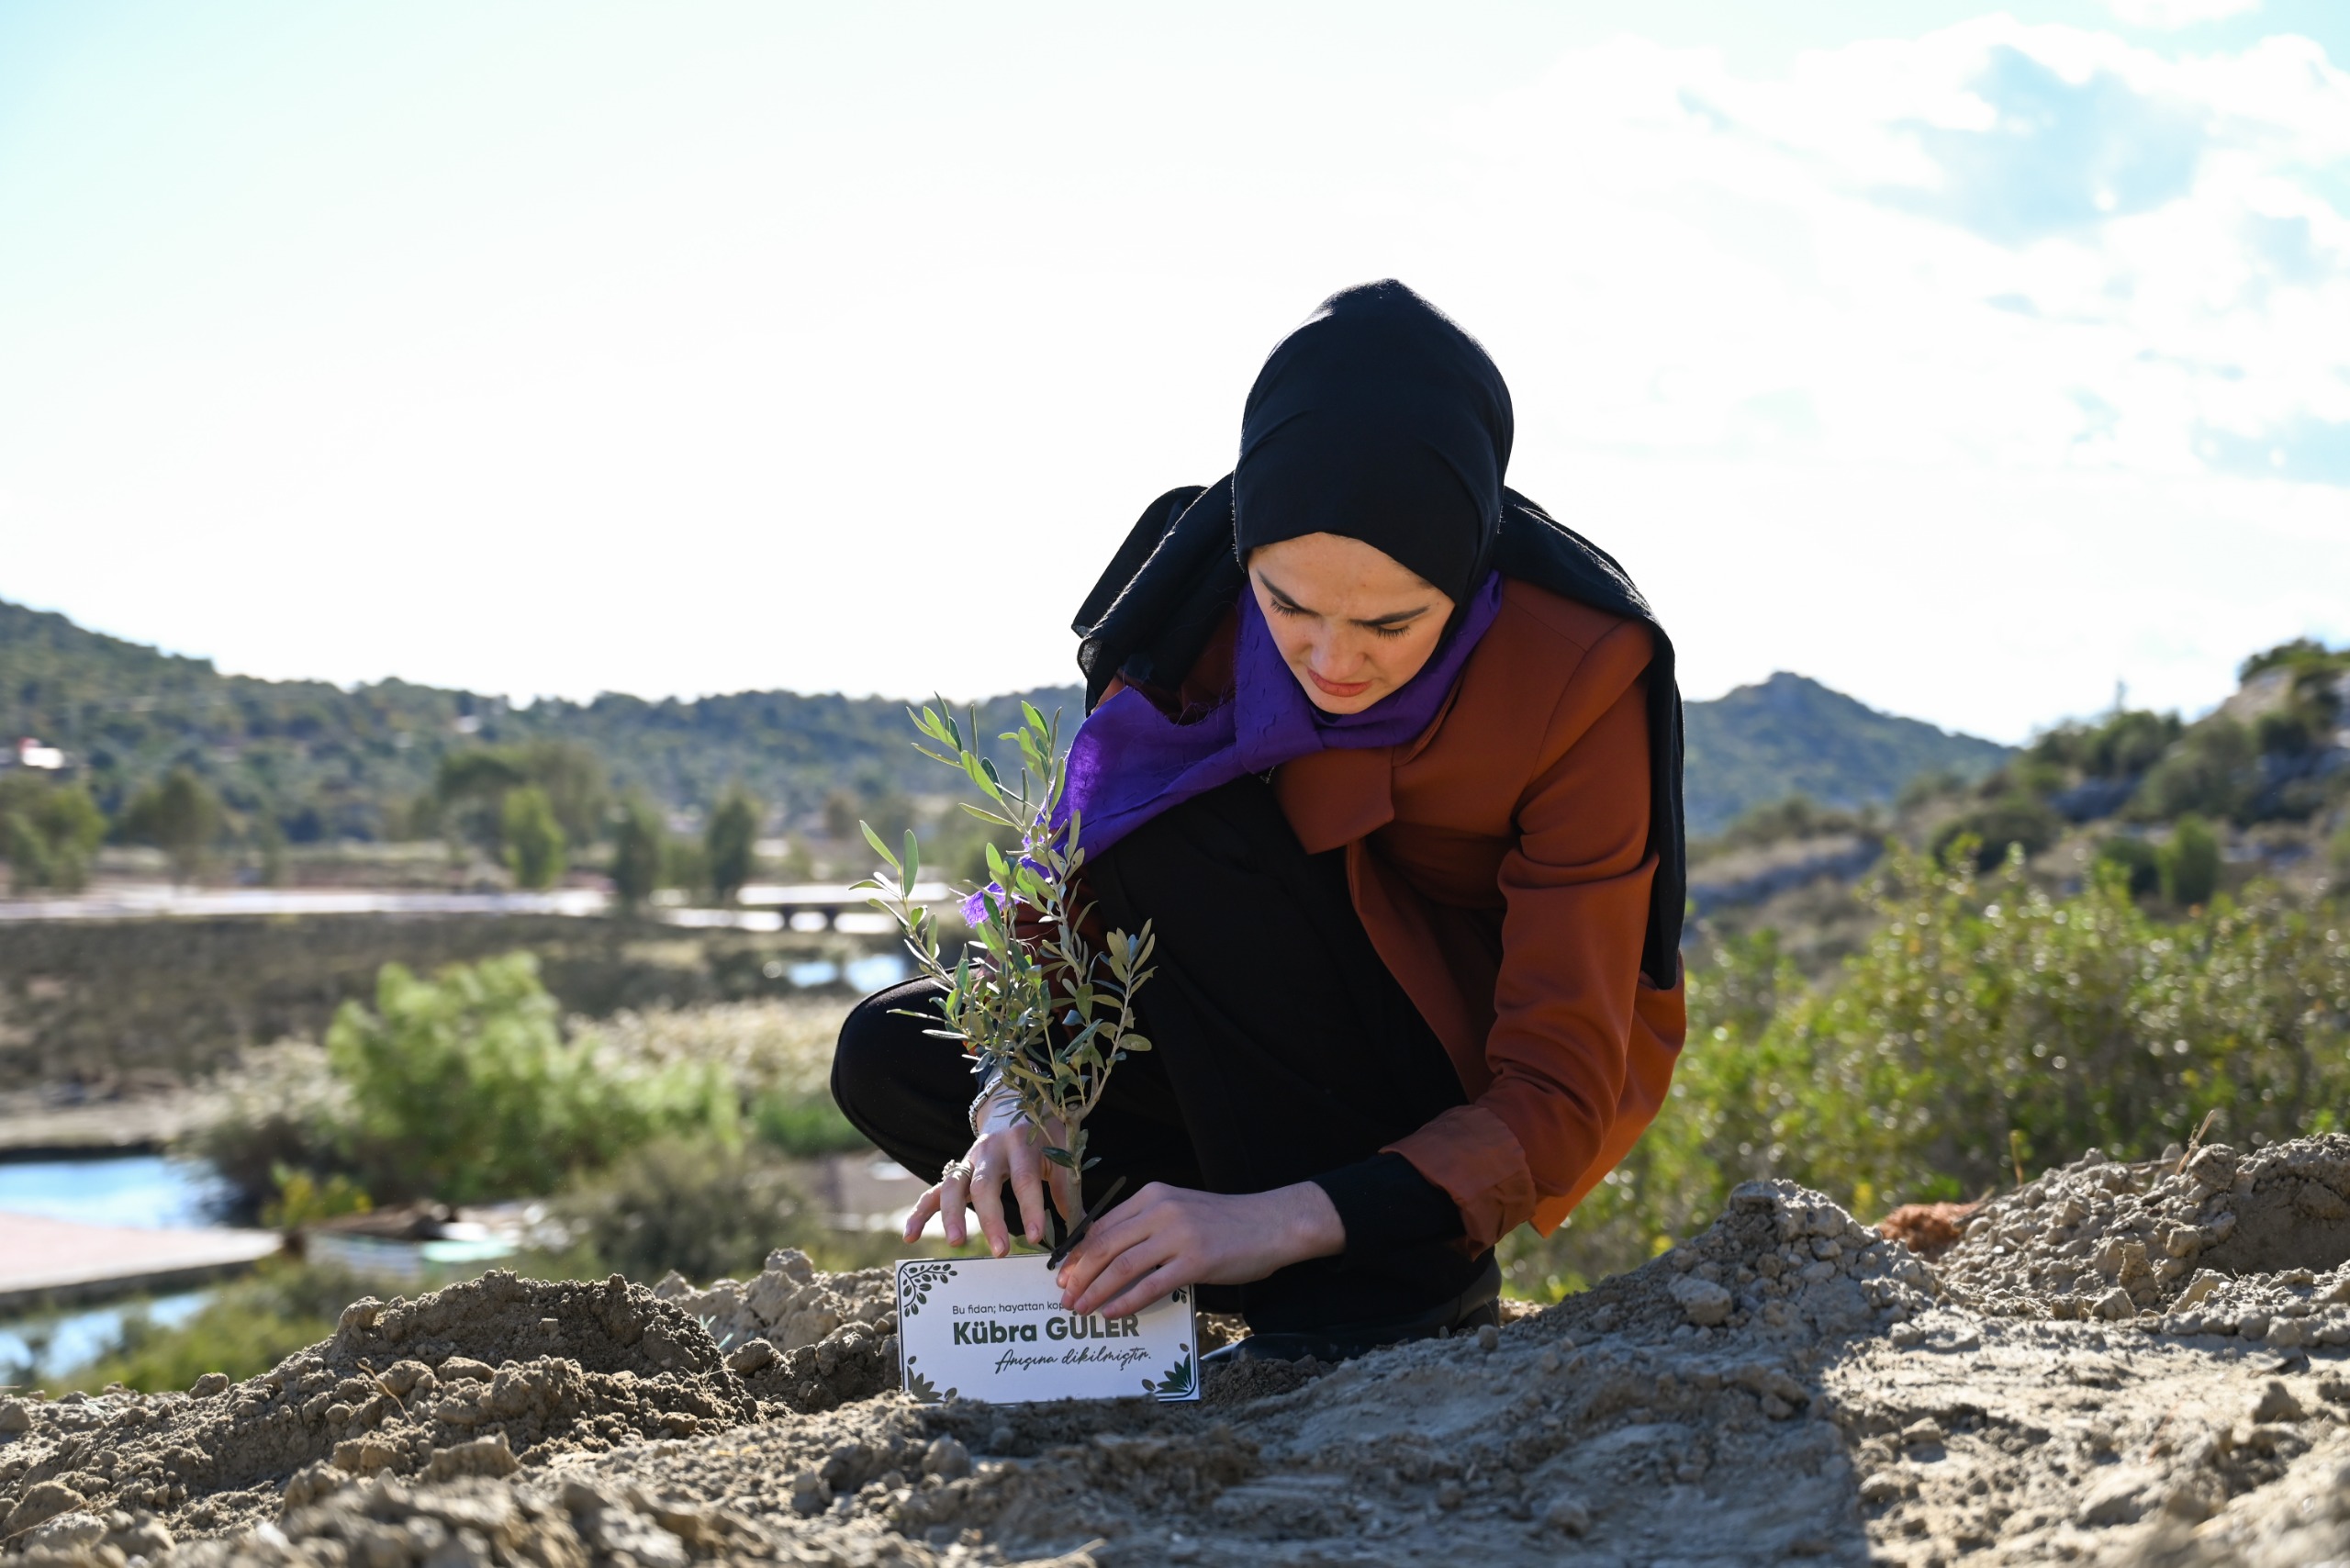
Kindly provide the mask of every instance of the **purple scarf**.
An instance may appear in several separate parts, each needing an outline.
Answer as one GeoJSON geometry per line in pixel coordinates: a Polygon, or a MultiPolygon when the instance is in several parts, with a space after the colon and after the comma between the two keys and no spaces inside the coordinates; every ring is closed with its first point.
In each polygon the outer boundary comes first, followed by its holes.
{"type": "Polygon", "coordinates": [[[1128,688],[1105,700],[1086,718],[1071,743],[1067,784],[1055,821],[1064,823],[1072,809],[1080,813],[1080,844],[1090,859],[1165,811],[1248,774],[1262,773],[1298,756],[1325,748],[1368,748],[1408,744],[1431,724],[1470,655],[1499,613],[1502,578],[1494,572],[1472,597],[1457,628],[1427,663],[1404,685],[1360,712],[1335,716],[1315,707],[1280,653],[1252,590],[1242,588],[1232,698],[1195,722],[1178,724],[1138,690],[1128,688]]]}

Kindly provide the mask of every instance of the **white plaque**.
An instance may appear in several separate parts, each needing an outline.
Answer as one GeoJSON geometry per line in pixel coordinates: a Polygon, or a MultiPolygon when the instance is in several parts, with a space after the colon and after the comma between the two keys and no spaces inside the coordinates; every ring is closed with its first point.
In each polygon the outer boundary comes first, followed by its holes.
{"type": "Polygon", "coordinates": [[[901,1261],[895,1266],[903,1389],[923,1404],[952,1398],[993,1403],[1151,1395],[1169,1403],[1200,1398],[1196,1327],[1191,1292],[1182,1288],[1130,1316],[1113,1319],[1066,1312],[1046,1255],[1027,1254],[1001,1259],[901,1261]]]}

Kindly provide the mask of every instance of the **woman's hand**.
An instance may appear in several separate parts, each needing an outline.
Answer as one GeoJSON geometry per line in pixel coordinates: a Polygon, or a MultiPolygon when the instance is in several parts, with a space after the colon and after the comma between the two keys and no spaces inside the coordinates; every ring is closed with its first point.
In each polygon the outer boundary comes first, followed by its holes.
{"type": "MultiPolygon", "coordinates": [[[[990,1099],[979,1121],[977,1137],[963,1159],[969,1174],[953,1170],[919,1198],[906,1221],[904,1241],[914,1242],[933,1215],[942,1215],[946,1241],[960,1247],[968,1238],[965,1209],[976,1210],[992,1256],[1006,1257],[1012,1242],[1001,1192],[1009,1181],[1021,1210],[1026,1240],[1040,1246],[1045,1230],[1043,1141],[1018,1113],[1015,1100],[1006,1092],[990,1099]]],[[[1055,1197],[1065,1219],[1076,1213],[1067,1171],[1056,1165],[1050,1174],[1055,1197]]]]}
{"type": "Polygon", "coordinates": [[[1181,1287],[1200,1283],[1243,1283],[1260,1279],[1291,1263],[1343,1251],[1345,1228],[1323,1188],[1310,1182],[1260,1193],[1225,1196],[1153,1182],[1097,1221],[1058,1274],[1064,1308],[1079,1315],[1129,1316],[1181,1287]]]}

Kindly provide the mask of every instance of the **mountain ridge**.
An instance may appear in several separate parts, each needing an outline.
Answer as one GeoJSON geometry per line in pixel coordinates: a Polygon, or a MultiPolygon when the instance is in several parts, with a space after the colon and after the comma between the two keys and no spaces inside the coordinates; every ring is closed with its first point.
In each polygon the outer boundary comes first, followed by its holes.
{"type": "MultiPolygon", "coordinates": [[[[118,813],[133,792],[178,765],[193,767],[239,812],[271,812],[292,841],[386,837],[398,805],[430,789],[442,756],[480,745],[572,741],[594,751],[619,790],[640,789],[674,809],[701,809],[738,779],[795,816],[813,811],[836,789],[865,796],[934,790],[946,777],[913,753],[901,700],[765,689],[677,700],[606,693],[586,702],[551,698],[520,708],[497,696],[390,679],[345,688],[317,680],[269,680],[218,672],[211,662],[83,628],[65,616],[0,600],[0,735],[34,736],[66,749],[108,814],[118,813]]],[[[1889,800],[1911,776],[1937,770],[1985,773],[2009,756],[2008,747],[1871,709],[1809,678],[1784,673],[1688,708],[1690,831],[1716,833],[1743,811],[1798,793],[1837,807],[1889,800]]],[[[983,734],[1010,726],[1024,698],[1074,718],[1082,698],[1075,683],[993,698],[976,705],[983,734]]]]}

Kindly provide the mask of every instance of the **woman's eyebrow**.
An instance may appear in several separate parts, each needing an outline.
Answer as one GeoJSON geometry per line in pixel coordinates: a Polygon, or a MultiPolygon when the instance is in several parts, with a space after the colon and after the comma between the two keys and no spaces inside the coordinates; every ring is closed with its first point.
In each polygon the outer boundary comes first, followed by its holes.
{"type": "MultiPolygon", "coordinates": [[[[1354,619],[1350,623],[1370,627],[1389,626],[1406,622],[1426,614],[1432,606],[1425,605],[1396,610],[1374,617],[1354,619]]],[[[1271,579],[1269,575],[1259,571],[1257,575],[1267,589],[1277,600],[1287,607],[1315,614],[1323,612],[1312,610],[1301,603],[1271,579]]]]}

